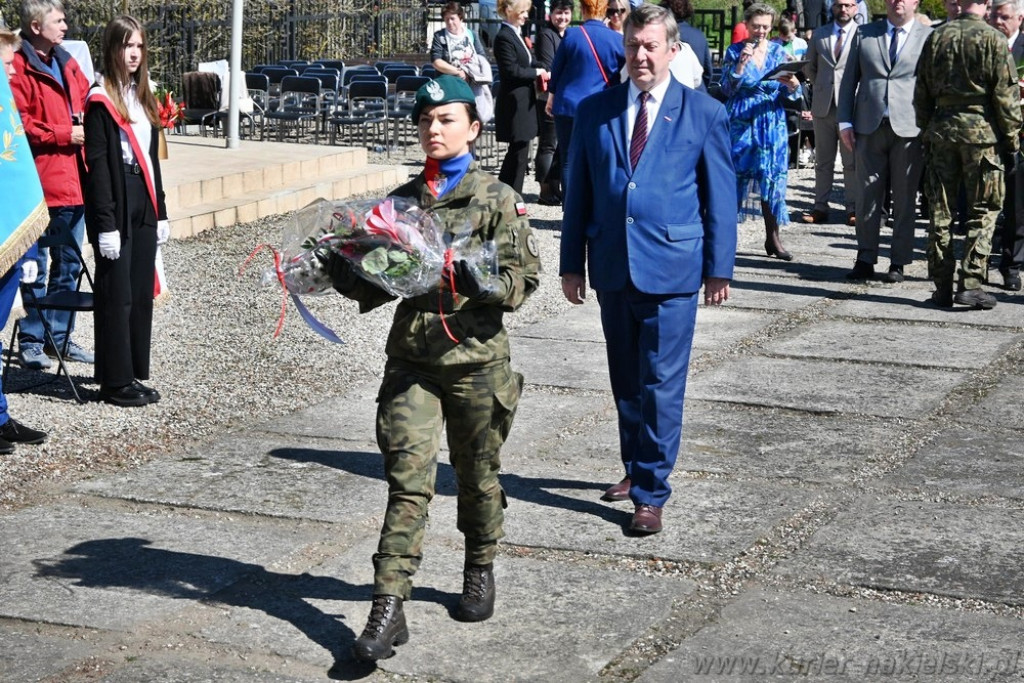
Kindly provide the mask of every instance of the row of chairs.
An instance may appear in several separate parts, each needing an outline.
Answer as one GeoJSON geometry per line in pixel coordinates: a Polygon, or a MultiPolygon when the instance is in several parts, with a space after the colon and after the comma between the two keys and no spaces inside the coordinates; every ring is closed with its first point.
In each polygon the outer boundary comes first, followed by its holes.
{"type": "MultiPolygon", "coordinates": [[[[306,68],[316,66],[335,68],[343,71],[346,67],[344,60],[328,59],[305,60],[301,59],[283,59],[272,65],[257,65],[251,70],[256,71],[269,66],[283,66],[296,69],[300,72],[306,68]]],[[[407,67],[434,69],[430,64],[420,67],[401,61],[378,61],[371,65],[367,64],[351,65],[360,67],[369,66],[376,69],[379,73],[384,73],[384,70],[393,67],[403,68],[407,67]]]]}
{"type": "Polygon", "coordinates": [[[430,79],[426,76],[404,75],[397,78],[390,92],[388,80],[381,75],[362,71],[340,80],[337,73],[329,70],[307,71],[302,76],[288,75],[283,77],[275,94],[266,73],[250,73],[246,75],[247,88],[262,116],[261,131],[272,124],[276,129],[279,141],[293,131],[297,140],[311,133],[316,144],[322,132],[329,132],[331,144],[336,142],[338,134],[355,128],[362,129],[363,144],[367,143],[370,130],[380,130],[386,147],[390,147],[389,127],[393,127],[395,141],[400,142],[404,123],[409,117],[417,90],[430,79]]]}

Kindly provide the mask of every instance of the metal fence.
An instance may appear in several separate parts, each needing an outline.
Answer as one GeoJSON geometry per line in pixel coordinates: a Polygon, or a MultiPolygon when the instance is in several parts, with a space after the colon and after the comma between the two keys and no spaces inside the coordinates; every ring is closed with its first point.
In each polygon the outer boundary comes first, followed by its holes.
{"type": "MultiPolygon", "coordinates": [[[[427,0],[248,0],[245,5],[242,68],[289,59],[339,59],[349,61],[371,61],[415,55],[427,56],[432,30],[440,27],[440,4],[427,0]]],[[[65,0],[70,38],[88,41],[94,58],[99,57],[102,30],[111,17],[127,11],[146,25],[152,75],[157,81],[179,91],[182,74],[196,69],[199,63],[230,57],[232,0],[181,0],[168,2],[153,0],[65,0]]],[[[691,23],[705,32],[716,61],[720,61],[728,40],[727,9],[697,10],[691,23]]],[[[0,0],[0,12],[11,27],[19,25],[19,0],[0,0]]],[[[469,23],[477,28],[473,11],[469,23]]],[[[735,23],[735,7],[731,21],[735,23]]]]}
{"type": "MultiPolygon", "coordinates": [[[[427,51],[426,17],[427,9],[422,0],[251,0],[245,3],[242,68],[264,63],[275,63],[281,59],[316,58],[350,60],[377,60],[400,54],[423,53],[427,51]]],[[[110,18],[126,11],[145,23],[149,45],[151,70],[154,78],[178,89],[182,74],[196,69],[199,62],[228,58],[230,53],[232,0],[182,0],[168,2],[149,0],[65,0],[69,32],[67,38],[87,41],[95,59],[100,53],[100,41],[103,29],[110,18]]],[[[18,26],[20,0],[0,0],[0,10],[10,27],[18,26]]]]}

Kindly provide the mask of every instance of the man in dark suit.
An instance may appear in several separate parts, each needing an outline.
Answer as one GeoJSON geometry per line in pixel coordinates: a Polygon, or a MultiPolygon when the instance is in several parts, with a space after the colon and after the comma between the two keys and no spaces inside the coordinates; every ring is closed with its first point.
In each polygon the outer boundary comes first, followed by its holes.
{"type": "Polygon", "coordinates": [[[677,22],[680,40],[691,48],[699,61],[703,70],[702,76],[703,86],[703,91],[707,92],[713,73],[713,60],[707,39],[703,31],[691,25],[688,21],[694,14],[694,9],[691,0],[662,0],[661,5],[672,11],[677,22]]]}
{"type": "Polygon", "coordinates": [[[857,24],[853,18],[857,9],[856,0],[835,0],[832,6],[834,21],[815,30],[809,43],[804,71],[812,86],[813,98],[811,106],[815,140],[815,198],[813,210],[801,218],[805,223],[824,223],[828,221],[829,201],[834,178],[836,151],[841,151],[847,224],[854,225],[857,190],[854,151],[839,145],[838,124],[836,117],[839,89],[857,24]]]}
{"type": "MultiPolygon", "coordinates": [[[[1004,287],[1011,291],[1020,291],[1022,287],[1020,272],[1024,259],[1024,221],[1018,218],[1017,196],[1019,192],[1024,193],[1024,173],[1018,172],[1017,156],[1004,158],[1005,176],[1005,194],[1003,208],[1003,224],[998,230],[1000,241],[1000,256],[999,267],[1004,287]]],[[[1022,16],[1021,0],[995,0],[992,7],[991,20],[992,25],[1005,35],[1015,64],[1019,64],[1024,58],[1024,33],[1021,32],[1022,16]]]]}
{"type": "Polygon", "coordinates": [[[889,282],[903,282],[903,267],[912,261],[916,208],[916,194],[923,167],[923,153],[913,105],[917,62],[930,29],[915,19],[918,0],[885,0],[888,17],[860,27],[854,35],[840,87],[838,118],[842,144],[855,151],[859,191],[856,220],[858,255],[853,269],[846,277],[855,280],[872,279],[878,258],[883,206],[887,189],[891,190],[893,227],[889,269],[884,279],[889,282]]]}
{"type": "Polygon", "coordinates": [[[634,533],[655,533],[662,529],[662,509],[671,492],[668,480],[678,453],[687,370],[700,288],[704,284],[704,303],[716,306],[728,298],[736,250],[736,180],[731,161],[727,116],[724,107],[710,96],[685,87],[670,76],[669,64],[677,51],[678,29],[670,10],[646,3],[629,14],[625,27],[626,63],[630,81],[592,95],[579,104],[570,150],[562,234],[560,271],[564,296],[572,303],[582,304],[586,292],[585,267],[597,296],[607,348],[612,389],[617,408],[624,479],[606,491],[605,500],[632,500],[635,507],[630,528],[634,533]]]}
{"type": "Polygon", "coordinates": [[[818,28],[828,22],[829,18],[826,4],[826,0],[804,0],[803,5],[803,15],[798,18],[799,28],[813,30],[818,28]]]}

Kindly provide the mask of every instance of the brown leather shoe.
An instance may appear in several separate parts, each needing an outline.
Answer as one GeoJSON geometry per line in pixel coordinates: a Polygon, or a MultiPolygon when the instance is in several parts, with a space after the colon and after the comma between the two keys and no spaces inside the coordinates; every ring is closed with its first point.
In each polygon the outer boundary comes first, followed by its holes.
{"type": "Polygon", "coordinates": [[[856,226],[856,214],[852,212],[848,213],[846,224],[849,226],[856,226]]]}
{"type": "Polygon", "coordinates": [[[801,218],[804,223],[813,224],[823,224],[828,222],[828,213],[820,210],[813,210],[809,213],[803,214],[801,218]]]}
{"type": "Polygon", "coordinates": [[[662,530],[662,508],[646,504],[637,506],[631,522],[630,530],[637,533],[648,534],[658,533],[662,530]]]}
{"type": "Polygon", "coordinates": [[[616,484],[607,489],[602,496],[601,500],[613,502],[628,500],[631,483],[630,479],[626,477],[616,484]]]}

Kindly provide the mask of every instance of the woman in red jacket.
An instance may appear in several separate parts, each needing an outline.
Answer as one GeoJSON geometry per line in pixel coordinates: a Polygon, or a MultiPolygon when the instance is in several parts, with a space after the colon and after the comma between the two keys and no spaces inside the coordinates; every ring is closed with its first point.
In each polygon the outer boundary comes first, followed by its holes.
{"type": "Polygon", "coordinates": [[[124,14],[112,20],[105,29],[102,45],[103,76],[89,93],[86,103],[85,130],[87,170],[85,185],[88,236],[97,254],[94,290],[95,296],[96,375],[102,399],[119,406],[140,406],[159,401],[159,392],[140,383],[149,376],[156,247],[169,237],[158,155],[159,114],[157,101],[150,90],[144,29],[137,20],[124,14]]]}

